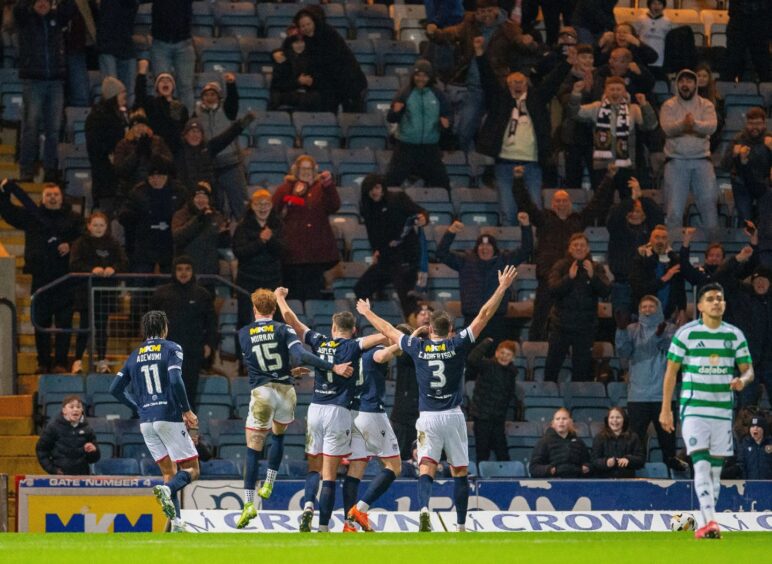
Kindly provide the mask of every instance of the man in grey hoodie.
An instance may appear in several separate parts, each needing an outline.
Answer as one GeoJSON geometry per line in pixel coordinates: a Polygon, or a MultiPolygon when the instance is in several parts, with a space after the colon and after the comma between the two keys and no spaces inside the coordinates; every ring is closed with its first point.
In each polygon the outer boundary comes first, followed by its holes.
{"type": "Polygon", "coordinates": [[[686,470],[685,463],[675,458],[676,448],[675,433],[666,433],[658,422],[658,412],[661,402],[662,385],[667,362],[666,356],[676,326],[665,321],[661,303],[658,298],[652,295],[646,295],[640,301],[638,309],[638,322],[628,324],[624,316],[617,316],[616,348],[619,358],[629,362],[628,398],[627,408],[631,431],[638,435],[643,445],[647,445],[647,431],[650,422],[654,424],[665,463],[670,467],[677,470],[686,470]]]}
{"type": "Polygon", "coordinates": [[[665,102],[660,109],[660,124],[666,136],[665,152],[666,160],[664,175],[664,185],[668,228],[672,231],[681,228],[689,191],[693,193],[700,215],[703,226],[711,235],[715,234],[718,225],[717,208],[718,189],[714,170],[710,157],[710,137],[717,127],[716,111],[712,103],[697,94],[697,74],[689,69],[682,69],[676,77],[676,95],[665,102]]]}

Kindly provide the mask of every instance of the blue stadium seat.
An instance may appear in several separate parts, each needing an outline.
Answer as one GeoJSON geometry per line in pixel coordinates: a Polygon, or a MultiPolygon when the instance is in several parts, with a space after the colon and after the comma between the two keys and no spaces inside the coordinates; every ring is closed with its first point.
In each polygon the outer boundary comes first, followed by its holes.
{"type": "Polygon", "coordinates": [[[413,188],[406,188],[405,193],[417,204],[425,209],[429,213],[430,223],[446,225],[451,223],[455,212],[452,204],[449,198],[448,191],[443,188],[434,188],[428,187],[424,188],[417,187],[413,188]]]}
{"type": "Polygon", "coordinates": [[[340,123],[346,146],[350,149],[369,148],[374,150],[385,149],[387,144],[388,134],[383,114],[378,112],[364,114],[348,113],[344,113],[340,115],[340,123]]]}
{"type": "Polygon", "coordinates": [[[268,111],[264,112],[256,112],[257,116],[255,120],[251,125],[251,134],[254,139],[255,147],[262,148],[276,146],[280,145],[289,148],[294,146],[296,135],[296,131],[294,126],[291,121],[290,114],[282,111],[268,111]]]}
{"type": "Polygon", "coordinates": [[[499,214],[500,206],[498,202],[498,195],[495,190],[484,188],[475,189],[469,188],[454,188],[451,192],[451,199],[453,202],[460,220],[467,225],[490,225],[495,226],[499,224],[499,214]]]}
{"type": "Polygon", "coordinates": [[[443,153],[443,159],[450,181],[451,187],[467,187],[474,186],[474,179],[472,176],[471,168],[465,151],[447,151],[443,153]]]}
{"type": "Polygon", "coordinates": [[[193,36],[211,37],[214,35],[215,23],[215,18],[209,1],[201,0],[203,1],[196,1],[192,3],[192,13],[191,32],[193,36]]]}
{"type": "Polygon", "coordinates": [[[247,161],[247,167],[248,183],[252,185],[271,186],[277,185],[282,183],[288,170],[286,146],[280,145],[271,145],[251,152],[247,161]]]}
{"type": "MultiPolygon", "coordinates": [[[[239,43],[246,66],[246,72],[251,73],[256,73],[271,74],[273,67],[272,51],[281,48],[282,40],[278,38],[263,38],[239,37],[239,43]]],[[[263,6],[270,5],[264,3],[257,6],[263,6]]]]}
{"type": "Polygon", "coordinates": [[[362,72],[368,75],[373,75],[377,74],[378,68],[378,55],[371,40],[366,38],[350,40],[346,42],[360,66],[362,72]]]}
{"type": "Polygon", "coordinates": [[[140,474],[143,476],[153,477],[158,476],[163,476],[159,466],[153,459],[144,458],[139,461],[140,469],[140,474]]]}
{"type": "Polygon", "coordinates": [[[556,408],[552,407],[526,407],[524,414],[525,420],[531,422],[548,422],[552,420],[556,408]]]}
{"type": "Polygon", "coordinates": [[[133,458],[139,460],[147,459],[152,461],[153,459],[151,454],[145,443],[144,442],[133,443],[129,443],[121,445],[121,456],[124,458],[133,458]]]}
{"type": "Polygon", "coordinates": [[[251,394],[248,378],[244,377],[236,377],[231,380],[231,390],[233,405],[237,410],[243,405],[248,405],[250,400],[250,392],[251,394]]]}
{"type": "Polygon", "coordinates": [[[606,394],[605,386],[600,382],[568,382],[560,384],[560,393],[564,397],[569,408],[584,407],[606,408],[610,407],[610,401],[606,394]]]}
{"type": "Polygon", "coordinates": [[[533,447],[527,446],[511,446],[507,449],[511,460],[516,461],[520,461],[523,465],[526,470],[533,453],[533,447]]]}
{"type": "Polygon", "coordinates": [[[444,300],[452,300],[459,299],[459,293],[458,276],[456,272],[444,264],[430,263],[428,272],[429,286],[432,295],[435,299],[444,300]]]}
{"type": "Polygon", "coordinates": [[[194,37],[194,44],[199,62],[201,71],[207,72],[212,71],[222,72],[226,71],[235,72],[240,72],[242,60],[241,50],[238,41],[235,37],[223,37],[219,38],[203,37],[194,37]]]}
{"type": "MultiPolygon", "coordinates": [[[[212,403],[212,397],[206,397],[207,403],[199,403],[196,408],[197,415],[202,419],[226,419],[230,417],[232,409],[230,404],[220,403],[212,403]]],[[[230,402],[230,398],[227,399],[230,402]]]]}
{"type": "Polygon", "coordinates": [[[77,107],[70,106],[65,108],[65,117],[66,127],[65,129],[67,142],[79,145],[84,145],[86,141],[85,138],[85,122],[91,108],[77,107]]]}
{"type": "Polygon", "coordinates": [[[380,39],[392,39],[394,32],[394,23],[388,14],[388,9],[386,5],[372,4],[374,5],[348,3],[346,6],[346,13],[351,21],[356,32],[357,38],[380,39]]]}
{"type": "Polygon", "coordinates": [[[333,293],[336,298],[354,298],[353,287],[367,268],[367,264],[352,262],[342,262],[337,265],[337,270],[339,277],[334,280],[332,284],[333,293]]]}
{"type": "Polygon", "coordinates": [[[220,36],[249,37],[257,37],[259,33],[260,25],[258,18],[256,17],[255,4],[251,2],[233,2],[219,1],[214,4],[214,14],[219,30],[220,36]]]}
{"type": "Polygon", "coordinates": [[[18,75],[18,70],[10,68],[2,68],[0,71],[0,107],[3,111],[0,115],[0,119],[13,122],[20,121],[22,116],[22,82],[18,75]]]}
{"type": "Polygon", "coordinates": [[[380,74],[384,75],[411,76],[413,67],[419,55],[417,45],[411,41],[404,41],[385,39],[374,39],[373,43],[375,51],[378,55],[379,59],[380,74]]]}
{"type": "Polygon", "coordinates": [[[373,172],[376,167],[376,161],[374,152],[370,149],[366,148],[360,149],[332,149],[331,153],[331,157],[337,176],[339,185],[345,186],[360,185],[365,176],[373,172]]]}
{"type": "Polygon", "coordinates": [[[93,474],[98,475],[140,475],[140,467],[138,461],[133,458],[112,458],[101,460],[93,464],[93,474]]]}
{"type": "Polygon", "coordinates": [[[229,386],[229,381],[228,377],[212,375],[213,376],[204,376],[199,379],[199,381],[197,390],[199,394],[218,394],[227,395],[230,393],[229,386]]]}
{"type": "Polygon", "coordinates": [[[341,202],[341,208],[336,212],[334,222],[343,219],[346,221],[351,220],[357,223],[360,222],[359,215],[360,190],[359,186],[338,186],[338,191],[341,202]]]}
{"type": "Polygon", "coordinates": [[[398,303],[391,300],[373,300],[371,303],[372,310],[378,315],[389,322],[393,325],[396,325],[404,321],[401,308],[398,303]]]}
{"type": "Polygon", "coordinates": [[[140,3],[135,18],[133,29],[133,33],[136,35],[147,35],[151,33],[152,17],[152,3],[140,3]]]}
{"type": "Polygon", "coordinates": [[[513,461],[478,461],[477,465],[480,478],[486,479],[493,478],[510,478],[508,479],[528,477],[524,464],[518,460],[513,461]]]}
{"type": "Polygon", "coordinates": [[[287,161],[289,166],[296,161],[296,159],[302,155],[310,155],[316,162],[320,171],[328,170],[332,172],[333,170],[333,165],[329,148],[325,147],[309,146],[311,147],[306,147],[287,150],[287,161]]]}
{"type": "Polygon", "coordinates": [[[646,462],[643,468],[636,471],[636,478],[662,479],[669,479],[670,477],[667,466],[662,462],[646,462]]]}
{"type": "Polygon", "coordinates": [[[324,148],[335,148],[340,146],[341,130],[336,115],[330,112],[293,112],[293,122],[296,128],[297,133],[301,140],[301,146],[305,148],[313,147],[324,148]]]}
{"type": "Polygon", "coordinates": [[[93,373],[86,376],[85,385],[86,398],[92,398],[94,394],[100,393],[108,395],[110,386],[115,376],[111,374],[99,374],[93,373]]]}
{"type": "Polygon", "coordinates": [[[286,37],[286,30],[292,24],[295,14],[299,9],[298,5],[291,3],[284,4],[266,3],[257,3],[257,14],[263,28],[264,35],[271,38],[282,38],[286,37]]]}
{"type": "Polygon", "coordinates": [[[240,479],[242,476],[235,462],[226,459],[222,460],[218,459],[214,459],[200,463],[201,471],[201,479],[240,479]]]}
{"type": "Polygon", "coordinates": [[[623,401],[626,405],[628,388],[627,382],[609,382],[607,385],[607,392],[613,406],[621,406],[623,401]]]}
{"type": "Polygon", "coordinates": [[[395,76],[385,76],[381,77],[375,76],[367,76],[368,87],[366,99],[366,104],[367,112],[371,112],[378,111],[383,113],[387,112],[396,93],[399,89],[399,79],[395,76]]]}
{"type": "Polygon", "coordinates": [[[259,73],[241,73],[236,75],[236,82],[239,94],[239,102],[240,116],[250,110],[255,112],[266,110],[269,98],[269,89],[264,76],[259,73]]]}
{"type": "Polygon", "coordinates": [[[303,460],[291,460],[285,459],[282,463],[279,470],[279,475],[285,477],[298,479],[305,478],[308,471],[307,461],[303,460]]]}

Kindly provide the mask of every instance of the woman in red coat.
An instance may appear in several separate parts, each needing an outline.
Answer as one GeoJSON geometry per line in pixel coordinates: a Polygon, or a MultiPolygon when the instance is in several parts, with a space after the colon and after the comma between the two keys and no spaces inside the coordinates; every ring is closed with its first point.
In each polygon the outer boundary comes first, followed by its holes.
{"type": "Polygon", "coordinates": [[[341,204],[334,180],[329,171],[320,172],[314,159],[306,154],[296,159],[283,183],[277,189],[273,196],[274,211],[283,219],[286,251],[283,257],[283,278],[291,298],[303,300],[310,299],[320,299],[324,283],[323,273],[339,262],[340,258],[334,235],[329,223],[329,215],[337,212],[341,204]]]}

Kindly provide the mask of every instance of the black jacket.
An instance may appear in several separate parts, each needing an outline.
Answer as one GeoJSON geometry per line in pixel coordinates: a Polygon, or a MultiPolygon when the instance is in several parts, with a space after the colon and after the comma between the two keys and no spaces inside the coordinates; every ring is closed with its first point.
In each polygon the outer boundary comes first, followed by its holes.
{"type": "MultiPolygon", "coordinates": [[[[175,99],[170,102],[161,96],[147,96],[147,74],[137,74],[135,82],[135,108],[143,108],[146,113],[150,128],[165,141],[172,153],[176,155],[182,146],[182,132],[189,118],[188,110],[183,103],[175,99]]],[[[159,4],[164,2],[154,2],[154,7],[159,4]]]]}
{"type": "MultiPolygon", "coordinates": [[[[630,274],[630,281],[633,297],[633,308],[637,310],[637,305],[642,297],[649,294],[655,296],[666,284],[670,284],[670,293],[666,303],[662,304],[664,314],[667,319],[677,310],[686,309],[686,296],[683,276],[679,273],[675,274],[668,282],[662,282],[661,276],[657,276],[656,271],[659,258],[655,253],[648,257],[639,255],[636,249],[636,254],[630,274]]],[[[665,264],[663,274],[670,268],[680,263],[680,256],[672,250],[667,253],[669,261],[665,264]]]]}
{"type": "Polygon", "coordinates": [[[772,480],[772,437],[766,437],[762,440],[761,444],[757,444],[755,440],[750,436],[746,436],[740,443],[738,447],[738,461],[743,473],[742,478],[748,480],[772,480]]]}
{"type": "Polygon", "coordinates": [[[64,29],[77,10],[74,0],[66,0],[42,18],[33,10],[34,0],[19,0],[14,9],[14,16],[17,29],[19,61],[18,59],[19,77],[23,79],[44,80],[64,80],[67,75],[64,38],[64,29]]]}
{"type": "Polygon", "coordinates": [[[152,17],[151,34],[154,40],[170,43],[177,43],[191,38],[191,30],[193,13],[192,8],[193,0],[164,0],[153,2],[152,11],[152,17]]]}
{"type": "Polygon", "coordinates": [[[125,137],[118,142],[114,149],[113,167],[118,180],[116,195],[121,201],[127,197],[131,191],[137,184],[146,180],[154,163],[161,162],[168,164],[169,168],[173,168],[173,160],[172,153],[162,137],[157,134],[151,137],[143,136],[137,139],[132,139],[125,137]]]}
{"type": "Polygon", "coordinates": [[[217,322],[212,295],[195,281],[195,277],[189,282],[183,285],[173,277],[170,283],[160,286],[156,289],[151,299],[151,309],[166,311],[169,322],[169,330],[168,339],[182,345],[184,355],[203,354],[203,345],[208,345],[214,350],[218,342],[217,322]]]}
{"type": "Polygon", "coordinates": [[[589,277],[587,272],[581,264],[574,279],[570,279],[569,270],[574,261],[573,257],[569,256],[558,261],[551,270],[548,281],[550,294],[553,298],[553,305],[550,314],[550,327],[560,330],[575,333],[595,330],[598,321],[597,312],[598,299],[607,297],[610,292],[610,284],[601,265],[593,262],[593,276],[589,277]]]}
{"type": "Polygon", "coordinates": [[[633,208],[634,202],[631,198],[626,198],[611,208],[607,221],[607,227],[609,234],[609,242],[607,256],[608,265],[615,278],[615,282],[628,282],[634,259],[639,247],[649,242],[651,230],[658,224],[664,224],[665,217],[661,208],[650,198],[643,196],[640,200],[646,218],[642,224],[636,226],[628,223],[626,217],[633,208]]]}
{"type": "Polygon", "coordinates": [[[529,466],[529,474],[535,478],[547,477],[564,478],[576,478],[583,477],[582,465],[590,466],[590,454],[584,442],[573,433],[569,433],[565,438],[560,437],[554,429],[548,427],[543,438],[538,442],[534,448],[529,466]],[[557,470],[553,477],[550,471],[553,467],[557,470]]]}
{"type": "Polygon", "coordinates": [[[173,256],[173,240],[171,226],[174,213],[186,202],[185,192],[181,185],[170,179],[164,188],[156,190],[146,182],[137,185],[129,195],[119,213],[119,221],[125,227],[132,227],[135,232],[134,248],[131,260],[146,263],[159,263],[165,265],[170,264],[173,256]]]}
{"type": "Polygon", "coordinates": [[[517,367],[512,363],[506,366],[499,364],[495,358],[483,358],[491,349],[494,342],[492,338],[486,338],[471,351],[467,358],[467,364],[477,372],[477,376],[472,400],[469,411],[471,416],[477,419],[501,421],[505,420],[509,406],[515,398],[516,379],[518,372],[517,367]]]}
{"type": "Polygon", "coordinates": [[[611,436],[602,432],[594,437],[592,449],[592,471],[595,476],[601,478],[634,478],[636,469],[643,468],[645,461],[643,448],[637,435],[629,431],[624,431],[618,436],[611,436]],[[624,468],[618,466],[608,467],[607,462],[608,458],[625,458],[629,459],[629,465],[624,468]]]}
{"type": "MultiPolygon", "coordinates": [[[[495,158],[499,156],[505,131],[508,126],[513,108],[516,102],[506,86],[502,86],[496,79],[487,57],[484,55],[477,58],[482,87],[485,93],[487,113],[485,120],[477,138],[477,152],[495,158]]],[[[551,154],[551,119],[548,105],[556,93],[571,67],[564,59],[539,84],[527,89],[526,108],[532,122],[537,144],[539,162],[543,167],[547,164],[551,154]]]]}
{"type": "Polygon", "coordinates": [[[176,179],[185,186],[189,193],[193,193],[199,181],[205,181],[214,187],[214,157],[226,148],[241,134],[243,128],[237,120],[220,134],[194,147],[183,141],[179,150],[175,156],[176,179]]]}
{"type": "Polygon", "coordinates": [[[539,236],[534,258],[534,262],[536,266],[537,277],[545,279],[556,261],[565,256],[571,234],[581,232],[597,220],[605,217],[612,201],[613,193],[613,183],[602,183],[591,200],[581,212],[571,212],[566,219],[561,219],[552,209],[539,209],[532,200],[530,194],[526,191],[523,178],[515,178],[513,184],[513,192],[519,210],[528,213],[530,217],[530,221],[537,229],[539,236]]]}
{"type": "Polygon", "coordinates": [[[239,262],[236,284],[250,291],[261,287],[273,289],[280,285],[282,278],[281,260],[284,250],[281,220],[273,213],[269,215],[266,225],[273,233],[272,237],[266,242],[261,241],[259,234],[264,228],[260,226],[254,213],[249,208],[244,218],[237,226],[232,239],[232,249],[239,262]]]}
{"type": "Polygon", "coordinates": [[[403,354],[397,357],[396,363],[396,385],[394,403],[390,417],[394,422],[406,425],[414,425],[419,415],[418,404],[418,387],[415,370],[415,366],[412,359],[407,354],[403,354]]]}
{"type": "Polygon", "coordinates": [[[410,231],[400,245],[392,246],[391,242],[400,240],[406,222],[409,217],[420,214],[427,215],[425,210],[413,202],[409,196],[401,191],[390,191],[384,188],[383,198],[378,202],[374,202],[362,189],[360,209],[365,225],[371,249],[379,252],[379,259],[392,263],[409,263],[416,267],[419,253],[418,237],[415,231],[410,231]]]}
{"type": "Polygon", "coordinates": [[[95,200],[116,196],[118,192],[118,177],[113,162],[110,158],[114,153],[119,142],[123,139],[128,126],[127,115],[118,108],[116,98],[105,101],[101,101],[94,104],[86,119],[85,126],[86,145],[91,166],[92,186],[92,194],[95,200]]]}
{"type": "Polygon", "coordinates": [[[59,210],[48,210],[42,204],[33,211],[13,204],[7,192],[0,190],[0,216],[13,227],[25,231],[24,272],[33,275],[33,291],[69,272],[69,254],[60,257],[57,247],[62,243],[72,243],[82,234],[82,218],[72,211],[68,204],[63,204],[59,210]]]}
{"type": "Polygon", "coordinates": [[[95,24],[97,28],[96,48],[99,53],[112,55],[120,59],[134,59],[135,53],[134,43],[132,38],[134,23],[139,4],[139,0],[101,0],[95,24]]]}
{"type": "Polygon", "coordinates": [[[174,244],[174,256],[187,255],[192,259],[195,272],[200,274],[215,275],[219,274],[219,265],[218,248],[230,248],[230,233],[227,229],[226,219],[221,213],[215,210],[208,214],[202,213],[191,200],[174,214],[172,221],[172,233],[174,244]]]}
{"type": "Polygon", "coordinates": [[[586,29],[595,35],[599,34],[606,31],[613,31],[616,25],[613,9],[616,5],[618,0],[578,0],[575,9],[571,18],[571,22],[574,27],[581,27],[586,29]]]}
{"type": "MultiPolygon", "coordinates": [[[[95,267],[111,267],[118,273],[126,272],[128,265],[126,254],[121,243],[108,234],[98,238],[86,233],[73,243],[70,255],[70,272],[90,273],[95,267]]],[[[81,279],[77,284],[77,288],[75,292],[75,308],[81,310],[88,305],[87,281],[81,279]]],[[[94,277],[92,281],[93,286],[115,285],[115,281],[110,278],[94,277]]]]}
{"type": "Polygon", "coordinates": [[[60,414],[46,426],[36,445],[36,454],[41,466],[50,474],[58,474],[60,469],[62,474],[69,475],[86,475],[90,474],[89,464],[96,462],[101,458],[96,436],[93,430],[83,418],[77,425],[73,426],[60,414]],[[94,444],[97,448],[93,453],[86,453],[83,446],[89,442],[94,444]]]}

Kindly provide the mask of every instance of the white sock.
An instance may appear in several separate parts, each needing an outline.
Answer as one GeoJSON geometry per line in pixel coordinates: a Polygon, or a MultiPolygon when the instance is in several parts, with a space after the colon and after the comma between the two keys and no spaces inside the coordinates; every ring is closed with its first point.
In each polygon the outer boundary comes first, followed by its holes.
{"type": "Polygon", "coordinates": [[[369,509],[369,505],[363,501],[359,501],[356,505],[356,507],[360,512],[364,512],[366,513],[369,509]]]}
{"type": "Polygon", "coordinates": [[[269,485],[273,485],[277,476],[277,472],[276,470],[268,469],[267,472],[266,478],[264,483],[269,485]]]}
{"type": "Polygon", "coordinates": [[[714,490],[713,488],[714,507],[716,507],[719,496],[721,487],[720,478],[722,466],[711,466],[711,476],[714,490]]]}
{"type": "Polygon", "coordinates": [[[309,510],[313,511],[314,507],[313,502],[306,502],[304,506],[304,511],[309,510]]]}
{"type": "Polygon", "coordinates": [[[329,532],[329,526],[327,525],[319,525],[318,530],[318,532],[329,532]]]}
{"type": "Polygon", "coordinates": [[[458,524],[457,522],[456,527],[456,531],[459,532],[464,532],[466,531],[465,524],[458,524]]]}
{"type": "Polygon", "coordinates": [[[244,490],[246,502],[249,503],[253,503],[255,494],[255,490],[253,489],[246,489],[244,490]]]}
{"type": "Polygon", "coordinates": [[[694,480],[695,492],[698,498],[701,514],[703,521],[700,526],[704,526],[709,522],[714,520],[714,489],[711,474],[711,468],[709,460],[700,460],[694,463],[694,480]]]}

